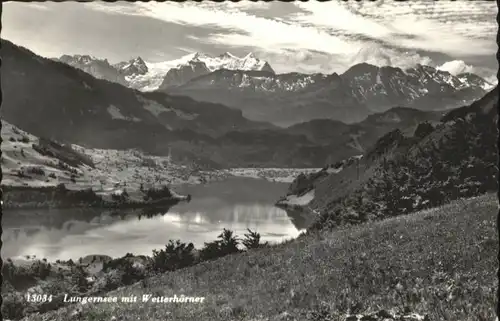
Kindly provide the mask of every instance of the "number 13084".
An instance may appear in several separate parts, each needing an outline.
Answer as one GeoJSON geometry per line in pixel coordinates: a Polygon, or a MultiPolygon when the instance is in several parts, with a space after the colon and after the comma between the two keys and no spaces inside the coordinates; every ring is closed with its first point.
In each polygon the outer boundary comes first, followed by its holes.
{"type": "Polygon", "coordinates": [[[43,294],[26,294],[26,299],[28,302],[39,303],[47,302],[51,302],[53,298],[52,295],[43,294]]]}

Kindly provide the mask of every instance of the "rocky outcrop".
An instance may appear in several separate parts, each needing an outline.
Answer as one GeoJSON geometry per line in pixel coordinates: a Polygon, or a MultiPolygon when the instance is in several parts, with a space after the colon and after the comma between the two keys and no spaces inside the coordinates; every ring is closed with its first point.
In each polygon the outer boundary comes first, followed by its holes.
{"type": "Polygon", "coordinates": [[[114,65],[114,66],[118,71],[121,74],[125,76],[142,75],[144,75],[149,71],[147,66],[145,62],[141,57],[137,57],[137,58],[131,60],[127,62],[122,62],[114,65]]]}
{"type": "Polygon", "coordinates": [[[184,84],[194,78],[207,74],[211,72],[207,67],[205,63],[201,61],[190,61],[188,64],[179,66],[175,68],[170,69],[165,76],[162,83],[159,88],[159,90],[164,90],[170,87],[178,86],[184,84]]]}

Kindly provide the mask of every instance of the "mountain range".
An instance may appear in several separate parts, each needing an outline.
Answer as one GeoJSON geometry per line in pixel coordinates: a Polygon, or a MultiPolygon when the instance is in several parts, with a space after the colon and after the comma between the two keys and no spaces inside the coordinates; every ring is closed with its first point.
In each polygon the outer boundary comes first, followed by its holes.
{"type": "MultiPolygon", "coordinates": [[[[372,114],[360,123],[350,124],[330,119],[314,120],[297,124],[288,128],[281,128],[268,123],[249,120],[242,115],[242,111],[219,104],[200,102],[184,96],[174,96],[161,92],[141,92],[116,83],[96,78],[89,74],[66,64],[41,57],[24,48],[3,39],[2,44],[2,77],[4,98],[2,112],[5,120],[36,136],[80,145],[85,147],[121,149],[134,148],[165,156],[171,148],[174,160],[181,162],[195,162],[209,166],[238,167],[316,167],[354,155],[367,148],[381,135],[396,128],[409,128],[424,120],[432,121],[442,116],[442,112],[424,111],[408,108],[393,108],[385,112],[372,114]]],[[[141,61],[136,59],[132,64],[123,64],[121,70],[140,69],[141,61]]]]}
{"type": "Polygon", "coordinates": [[[478,76],[471,74],[462,74],[456,77],[444,71],[437,70],[428,66],[421,65],[405,70],[392,67],[379,67],[363,63],[353,66],[341,75],[335,74],[328,75],[318,74],[308,75],[295,73],[278,75],[262,71],[220,70],[195,78],[180,86],[160,89],[171,94],[186,95],[198,100],[214,102],[241,109],[244,116],[254,120],[265,120],[281,126],[285,126],[313,119],[322,118],[334,119],[349,123],[361,121],[369,115],[376,112],[382,112],[394,107],[408,107],[423,110],[443,110],[468,104],[484,95],[490,84],[478,76]]]}
{"type": "Polygon", "coordinates": [[[347,123],[358,122],[373,113],[382,112],[394,107],[407,107],[424,110],[443,110],[468,104],[484,95],[493,86],[482,78],[474,74],[464,73],[454,76],[447,72],[422,64],[405,70],[389,66],[379,67],[365,63],[357,63],[342,74],[304,74],[298,73],[276,74],[268,62],[259,59],[251,53],[241,59],[227,52],[215,57],[201,53],[193,53],[175,60],[156,63],[146,63],[142,58],[138,57],[129,61],[111,65],[107,61],[88,56],[62,56],[58,60],[85,71],[99,78],[122,84],[143,91],[160,91],[175,95],[188,96],[197,100],[218,103],[241,110],[244,116],[252,120],[267,121],[279,126],[287,126],[314,119],[325,118],[339,120],[347,123]]]}
{"type": "Polygon", "coordinates": [[[192,79],[220,69],[256,71],[265,71],[274,73],[274,71],[268,63],[257,58],[252,52],[242,58],[237,57],[227,52],[215,57],[202,53],[198,52],[186,55],[178,59],[155,63],[149,63],[144,61],[140,56],[127,61],[111,64],[105,59],[101,59],[88,55],[64,55],[59,58],[52,59],[67,64],[82,70],[93,75],[94,77],[120,83],[132,88],[144,91],[152,91],[161,88],[166,88],[183,84],[192,79]]]}

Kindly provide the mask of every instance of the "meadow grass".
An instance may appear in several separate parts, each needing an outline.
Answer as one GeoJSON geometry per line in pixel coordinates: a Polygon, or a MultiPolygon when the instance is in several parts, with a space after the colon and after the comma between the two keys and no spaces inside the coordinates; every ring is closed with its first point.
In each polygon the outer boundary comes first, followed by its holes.
{"type": "MultiPolygon", "coordinates": [[[[428,315],[430,320],[452,320],[469,321],[494,320],[496,302],[498,237],[496,233],[496,220],[498,209],[496,194],[490,194],[479,197],[456,201],[446,206],[376,222],[306,235],[285,243],[228,256],[172,272],[165,273],[135,284],[112,291],[109,296],[126,296],[148,294],[159,296],[206,296],[205,303],[144,303],[88,304],[81,306],[81,320],[201,320],[206,321],[245,320],[342,320],[346,313],[363,313],[383,309],[409,310],[422,315],[428,315]]],[[[77,306],[73,305],[41,315],[30,315],[24,320],[68,320],[77,306]]]]}

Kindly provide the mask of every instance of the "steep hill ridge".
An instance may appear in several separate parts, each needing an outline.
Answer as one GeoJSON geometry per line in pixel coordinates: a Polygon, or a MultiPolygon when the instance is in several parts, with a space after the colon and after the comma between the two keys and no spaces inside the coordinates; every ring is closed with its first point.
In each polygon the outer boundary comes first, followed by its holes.
{"type": "Polygon", "coordinates": [[[496,143],[497,135],[496,123],[497,119],[498,87],[472,104],[449,112],[442,117],[438,123],[424,123],[418,126],[413,135],[406,135],[397,128],[382,137],[368,150],[360,154],[357,161],[353,159],[325,167],[322,171],[308,176],[301,175],[291,186],[287,197],[282,199],[281,203],[286,206],[288,199],[300,197],[308,193],[313,193],[314,197],[299,205],[320,214],[314,228],[318,229],[345,224],[352,224],[416,211],[427,208],[441,205],[455,199],[480,195],[497,189],[496,175],[498,171],[496,143]]]}

